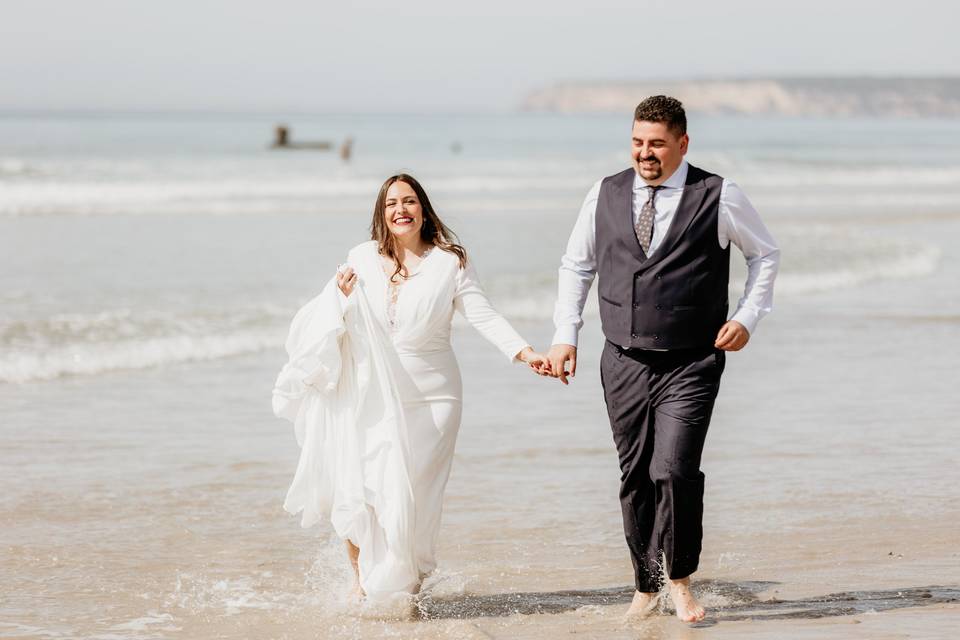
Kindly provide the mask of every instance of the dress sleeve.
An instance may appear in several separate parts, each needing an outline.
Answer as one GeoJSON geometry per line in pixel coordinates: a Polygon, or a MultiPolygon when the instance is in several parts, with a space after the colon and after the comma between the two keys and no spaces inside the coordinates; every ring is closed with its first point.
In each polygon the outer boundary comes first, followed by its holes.
{"type": "Polygon", "coordinates": [[[513,328],[505,318],[493,308],[481,286],[476,271],[469,260],[466,266],[457,272],[457,287],[454,299],[454,307],[479,333],[502,352],[510,361],[514,360],[525,347],[530,346],[513,328]]]}

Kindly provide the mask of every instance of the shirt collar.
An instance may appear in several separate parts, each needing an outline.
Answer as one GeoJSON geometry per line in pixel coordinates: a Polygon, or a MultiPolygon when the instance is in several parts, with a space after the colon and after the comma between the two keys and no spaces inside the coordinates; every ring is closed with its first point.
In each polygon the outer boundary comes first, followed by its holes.
{"type": "MultiPolygon", "coordinates": [[[[685,185],[689,166],[686,160],[683,160],[679,166],[669,178],[660,185],[662,188],[673,189],[682,189],[685,185]]],[[[640,191],[646,189],[649,185],[641,178],[639,174],[635,172],[633,191],[640,191]]]]}

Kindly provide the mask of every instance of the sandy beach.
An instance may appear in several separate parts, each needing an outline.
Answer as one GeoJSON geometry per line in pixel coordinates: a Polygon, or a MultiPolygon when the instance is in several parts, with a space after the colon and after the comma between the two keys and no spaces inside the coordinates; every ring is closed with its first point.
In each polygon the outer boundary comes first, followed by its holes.
{"type": "MultiPolygon", "coordinates": [[[[293,308],[320,286],[347,247],[363,238],[364,213],[191,214],[156,202],[135,215],[12,214],[0,216],[0,276],[4,307],[0,394],[0,520],[0,638],[459,638],[504,639],[953,638],[960,615],[960,494],[956,481],[958,408],[955,357],[960,340],[960,214],[946,204],[803,210],[804,186],[764,186],[761,169],[741,169],[784,253],[783,291],[746,350],[729,358],[704,457],[706,480],[704,551],[693,588],[710,611],[705,623],[684,626],[666,609],[642,623],[624,624],[632,574],[620,524],[617,459],[603,407],[597,367],[602,341],[596,316],[587,316],[577,377],[568,388],[504,364],[502,356],[467,327],[457,326],[454,340],[466,388],[463,426],[447,495],[437,573],[427,581],[417,619],[400,621],[357,616],[342,600],[349,587],[348,564],[327,526],[306,530],[280,508],[298,455],[291,427],[270,415],[269,391],[283,358],[280,341],[293,308]]],[[[473,207],[484,189],[458,186],[429,164],[454,227],[472,253],[495,302],[533,344],[545,345],[552,333],[550,309],[555,263],[589,178],[538,208],[473,207]]],[[[574,169],[585,174],[621,160],[615,147],[593,149],[574,169]]],[[[537,200],[525,184],[502,182],[496,198],[537,200]]],[[[944,199],[953,198],[950,175],[960,161],[940,157],[944,199]]],[[[479,173],[489,186],[493,165],[450,166],[450,174],[479,173]]],[[[25,207],[20,186],[0,197],[0,207],[25,207]]],[[[363,170],[373,176],[397,157],[384,156],[363,170]]],[[[103,186],[99,203],[127,196],[103,186]]],[[[536,175],[539,159],[533,156],[524,170],[536,175]]],[[[364,185],[366,175],[339,176],[364,185]]],[[[193,186],[199,208],[204,186],[193,186]]],[[[722,139],[701,156],[709,161],[722,139]]],[[[62,188],[82,191],[73,178],[62,188]]]]}

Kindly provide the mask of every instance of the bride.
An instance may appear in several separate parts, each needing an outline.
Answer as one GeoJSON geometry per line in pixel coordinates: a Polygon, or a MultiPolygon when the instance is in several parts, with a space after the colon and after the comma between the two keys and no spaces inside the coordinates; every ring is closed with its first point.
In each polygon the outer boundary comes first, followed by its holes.
{"type": "Polygon", "coordinates": [[[388,177],[377,196],[371,225],[372,239],[353,248],[324,291],[301,309],[293,320],[286,346],[290,359],[279,375],[272,399],[275,413],[294,422],[301,455],[284,507],[291,513],[301,513],[304,528],[329,516],[338,535],[345,541],[356,578],[355,594],[374,600],[416,594],[424,577],[434,569],[443,495],[450,470],[461,417],[462,389],[460,373],[450,342],[451,322],[455,309],[511,361],[522,361],[541,376],[549,374],[549,362],[532,348],[489,303],[464,248],[455,242],[455,235],[442,223],[421,186],[410,174],[388,177]]]}

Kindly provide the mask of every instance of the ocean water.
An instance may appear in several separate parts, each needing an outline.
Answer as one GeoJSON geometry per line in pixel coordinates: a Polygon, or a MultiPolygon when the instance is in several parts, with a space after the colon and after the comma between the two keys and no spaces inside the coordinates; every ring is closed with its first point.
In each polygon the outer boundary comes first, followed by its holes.
{"type": "MultiPolygon", "coordinates": [[[[346,637],[686,637],[690,631],[666,615],[634,628],[619,621],[629,597],[630,570],[619,520],[616,458],[603,409],[596,364],[602,342],[593,301],[588,306],[578,376],[568,388],[509,366],[466,325],[454,335],[466,387],[464,424],[447,498],[438,572],[428,582],[418,621],[390,621],[358,616],[342,601],[350,579],[341,548],[324,527],[303,531],[280,507],[298,455],[291,427],[270,414],[269,397],[291,314],[324,285],[351,246],[366,239],[374,197],[384,177],[402,169],[420,178],[442,216],[466,245],[496,306],[539,348],[548,346],[558,260],[584,195],[595,180],[627,167],[630,118],[533,115],[392,116],[100,114],[4,114],[0,119],[0,511],[0,636],[49,638],[346,637]],[[289,122],[295,140],[355,140],[349,163],[333,152],[269,150],[273,125],[289,122]]],[[[775,309],[744,352],[731,356],[706,451],[706,537],[697,590],[713,611],[714,624],[697,635],[833,637],[852,619],[879,638],[915,627],[936,638],[939,621],[957,613],[957,527],[955,354],[960,343],[960,121],[691,118],[691,162],[736,180],[756,204],[784,251],[775,309]]],[[[744,273],[735,252],[731,299],[738,297],[744,273]]]]}

